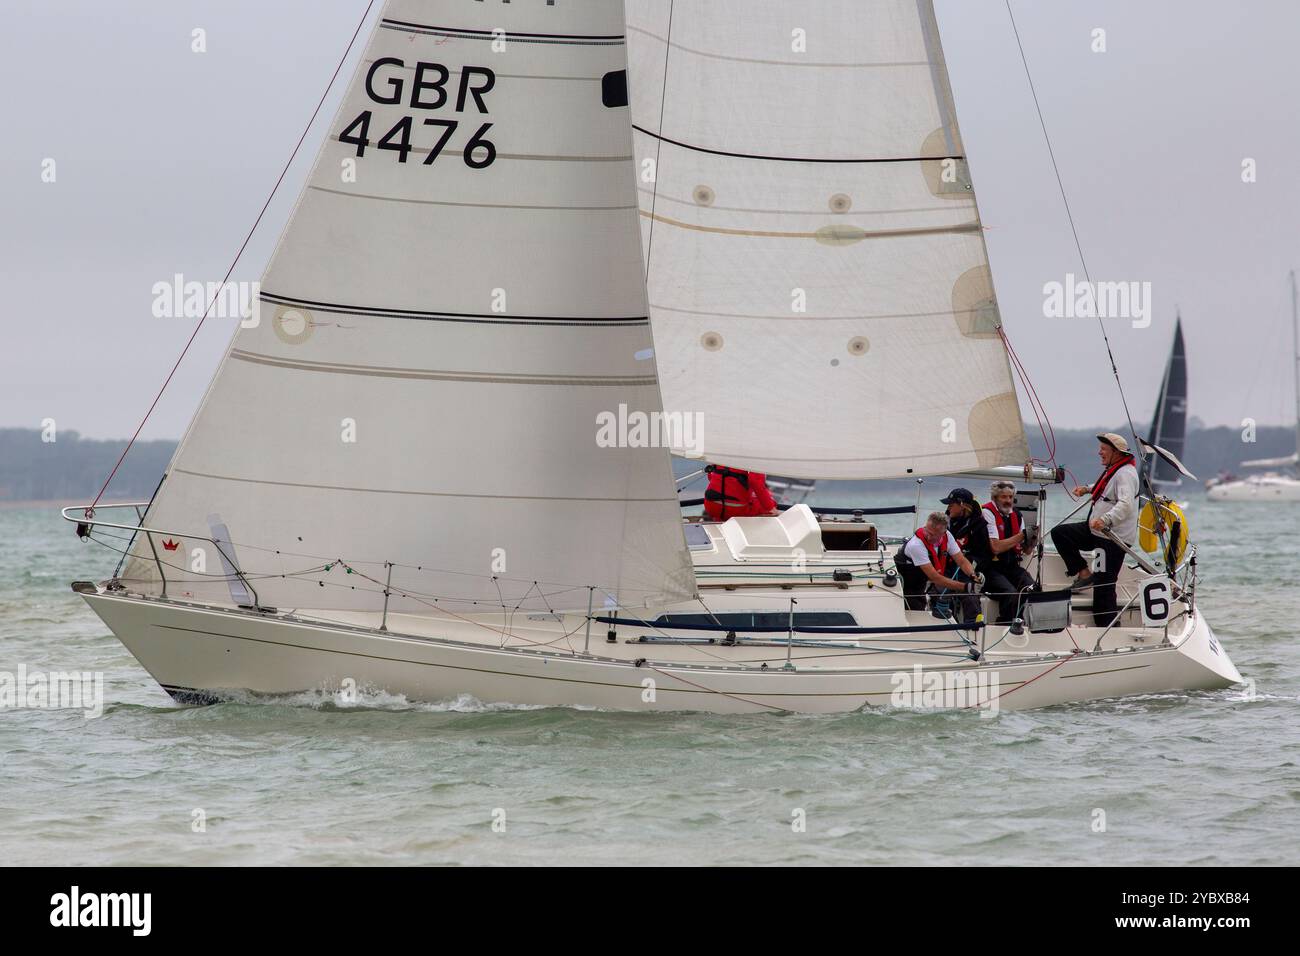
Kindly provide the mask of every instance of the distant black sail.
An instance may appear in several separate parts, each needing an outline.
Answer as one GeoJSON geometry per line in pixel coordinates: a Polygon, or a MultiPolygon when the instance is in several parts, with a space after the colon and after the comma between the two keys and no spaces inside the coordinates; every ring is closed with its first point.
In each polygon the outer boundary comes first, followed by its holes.
{"type": "MultiPolygon", "coordinates": [[[[1187,366],[1180,318],[1176,323],[1172,349],[1165,371],[1150,433],[1150,442],[1168,451],[1180,460],[1184,458],[1186,439],[1186,415],[1188,388],[1187,366]]],[[[1149,479],[1157,484],[1176,485],[1181,484],[1181,476],[1173,464],[1154,454],[1148,460],[1147,469],[1149,479]]]]}

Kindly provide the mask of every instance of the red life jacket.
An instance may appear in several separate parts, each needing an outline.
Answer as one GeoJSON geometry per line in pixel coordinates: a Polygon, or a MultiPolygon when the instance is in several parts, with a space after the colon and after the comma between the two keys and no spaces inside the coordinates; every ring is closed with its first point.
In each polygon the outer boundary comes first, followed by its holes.
{"type": "MultiPolygon", "coordinates": [[[[1006,539],[1014,536],[1021,531],[1022,523],[1020,513],[1013,508],[1010,515],[1004,515],[993,502],[984,503],[983,508],[993,514],[998,531],[999,539],[1006,539]]],[[[1018,544],[1013,552],[1022,553],[1022,547],[1018,544]]]]}
{"type": "Polygon", "coordinates": [[[1125,454],[1105,469],[1094,486],[1091,496],[1092,503],[1100,500],[1109,481],[1120,469],[1128,465],[1135,465],[1135,457],[1131,454],[1125,454]]]}
{"type": "Polygon", "coordinates": [[[946,575],[949,556],[946,549],[946,543],[949,532],[945,530],[940,537],[940,543],[938,547],[932,546],[924,534],[924,528],[918,528],[915,533],[917,537],[925,547],[930,556],[932,565],[940,575],[946,575]]]}
{"type": "Polygon", "coordinates": [[[764,475],[713,464],[708,467],[709,484],[705,494],[704,511],[713,520],[725,520],[731,517],[760,516],[768,513],[777,506],[767,489],[764,475]]]}

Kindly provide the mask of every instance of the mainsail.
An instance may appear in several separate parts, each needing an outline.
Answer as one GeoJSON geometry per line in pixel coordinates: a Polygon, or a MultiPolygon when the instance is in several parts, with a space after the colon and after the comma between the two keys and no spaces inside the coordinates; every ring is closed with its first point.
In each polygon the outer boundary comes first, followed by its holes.
{"type": "Polygon", "coordinates": [[[628,43],[644,256],[661,389],[668,410],[702,415],[701,439],[678,453],[749,469],[810,478],[869,478],[954,472],[1025,463],[1028,454],[978,214],[931,0],[827,0],[798,4],[768,0],[628,0],[628,43]]]}
{"type": "MultiPolygon", "coordinates": [[[[1184,457],[1186,440],[1186,418],[1188,383],[1185,350],[1180,315],[1176,320],[1172,349],[1164,373],[1150,432],[1150,443],[1167,451],[1180,460],[1184,457]]],[[[1172,486],[1181,484],[1181,474],[1171,463],[1157,454],[1148,457],[1147,467],[1150,480],[1155,483],[1172,486]]]]}
{"type": "MultiPolygon", "coordinates": [[[[592,586],[596,601],[638,605],[694,595],[667,449],[597,441],[601,418],[628,409],[660,409],[640,257],[629,113],[624,90],[625,26],[620,2],[487,4],[450,0],[389,0],[262,283],[262,321],[237,333],[147,515],[148,526],[195,536],[153,543],[166,563],[168,594],[225,599],[226,583],[191,571],[191,556],[209,536],[224,540],[263,605],[375,610],[384,601],[379,589],[346,567],[381,580],[393,561],[393,589],[427,599],[489,602],[528,607],[585,607],[592,586]]],[[[158,580],[150,542],[140,536],[125,576],[158,580]]],[[[221,574],[217,554],[207,555],[207,574],[221,574]]]]}

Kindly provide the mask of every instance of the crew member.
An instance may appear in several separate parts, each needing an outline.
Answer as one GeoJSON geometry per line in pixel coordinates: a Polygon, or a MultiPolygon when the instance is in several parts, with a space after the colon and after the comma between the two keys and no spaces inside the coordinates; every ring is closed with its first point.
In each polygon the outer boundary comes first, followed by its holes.
{"type": "Polygon", "coordinates": [[[1115,583],[1123,565],[1125,549],[1103,533],[1108,532],[1130,547],[1135,544],[1137,533],[1137,498],[1139,482],[1134,456],[1129,453],[1127,441],[1118,434],[1107,433],[1096,436],[1099,442],[1098,454],[1104,469],[1092,487],[1080,486],[1073,489],[1076,496],[1091,495],[1091,503],[1086,521],[1059,525],[1051,531],[1053,543],[1064,560],[1067,573],[1075,575],[1072,589],[1092,588],[1094,620],[1097,626],[1108,627],[1116,617],[1115,583]],[[1102,568],[1092,572],[1080,551],[1103,551],[1102,568]]]}
{"type": "Polygon", "coordinates": [[[1035,587],[1035,580],[1020,564],[1022,554],[1031,552],[1035,543],[1024,529],[1022,516],[1014,506],[1016,487],[1011,481],[994,481],[990,487],[991,499],[982,509],[990,542],[990,558],[982,565],[977,562],[976,569],[985,575],[985,592],[997,600],[999,607],[997,623],[1009,623],[1017,617],[1024,592],[1035,587]]]}
{"type": "Polygon", "coordinates": [[[991,541],[983,514],[972,492],[965,488],[955,488],[941,501],[946,507],[949,520],[949,529],[964,554],[975,568],[975,574],[969,576],[959,570],[953,578],[965,584],[974,579],[984,591],[988,590],[984,569],[992,560],[993,554],[991,541]]]}
{"type": "Polygon", "coordinates": [[[709,464],[706,469],[709,483],[705,494],[704,511],[709,518],[716,521],[724,521],[732,517],[766,516],[778,514],[777,504],[767,487],[764,474],[729,468],[723,465],[709,464]]]}
{"type": "Polygon", "coordinates": [[[991,559],[992,549],[987,527],[973,493],[966,488],[955,488],[941,501],[946,507],[949,520],[949,530],[978,573],[981,564],[991,559]]]}
{"type": "Polygon", "coordinates": [[[961,606],[963,623],[975,622],[980,612],[980,599],[977,593],[976,572],[950,532],[948,515],[935,511],[895,555],[895,565],[902,579],[906,607],[911,610],[925,610],[927,593],[932,597],[932,612],[936,617],[947,618],[944,610],[951,596],[957,596],[961,606]],[[965,582],[949,575],[949,570],[954,564],[967,576],[965,582]]]}

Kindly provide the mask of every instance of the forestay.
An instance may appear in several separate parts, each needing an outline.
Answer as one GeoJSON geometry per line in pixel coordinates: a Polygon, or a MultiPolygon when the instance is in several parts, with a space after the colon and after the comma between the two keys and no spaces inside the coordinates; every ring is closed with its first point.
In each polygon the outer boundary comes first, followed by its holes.
{"type": "Polygon", "coordinates": [[[1023,463],[1028,456],[978,214],[930,0],[826,0],[800,4],[768,0],[628,0],[629,57],[643,244],[660,381],[667,409],[703,415],[702,440],[680,452],[739,467],[804,477],[864,478],[943,473],[1023,463]]]}
{"type": "MultiPolygon", "coordinates": [[[[630,606],[694,594],[666,449],[603,447],[596,441],[600,413],[660,407],[641,268],[629,112],[618,96],[626,61],[621,3],[475,3],[464,0],[391,0],[385,8],[263,282],[261,322],[238,332],[148,514],[148,526],[193,534],[165,553],[169,595],[230,600],[225,581],[204,580],[189,568],[215,526],[225,525],[237,560],[264,605],[376,610],[383,601],[375,586],[341,568],[295,576],[333,557],[382,580],[384,562],[397,562],[392,587],[430,597],[585,608],[591,585],[630,606]]],[[[125,577],[158,581],[148,543],[139,539],[125,577]]],[[[206,555],[207,573],[222,573],[217,554],[206,555]]],[[[428,606],[393,598],[404,612],[428,606]]]]}

